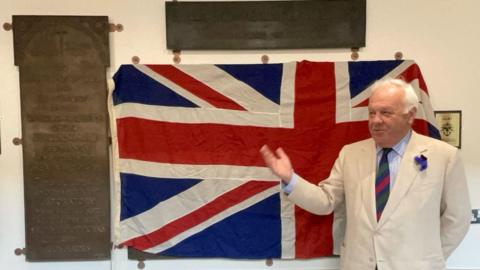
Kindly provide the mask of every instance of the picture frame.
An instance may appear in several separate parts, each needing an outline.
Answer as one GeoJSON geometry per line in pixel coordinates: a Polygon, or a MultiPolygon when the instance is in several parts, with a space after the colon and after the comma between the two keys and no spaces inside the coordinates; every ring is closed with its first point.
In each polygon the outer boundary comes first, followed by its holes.
{"type": "Polygon", "coordinates": [[[441,137],[441,140],[446,142],[453,146],[454,146],[460,149],[461,147],[461,121],[462,115],[461,110],[447,110],[443,111],[433,111],[438,125],[439,132],[441,137]]]}

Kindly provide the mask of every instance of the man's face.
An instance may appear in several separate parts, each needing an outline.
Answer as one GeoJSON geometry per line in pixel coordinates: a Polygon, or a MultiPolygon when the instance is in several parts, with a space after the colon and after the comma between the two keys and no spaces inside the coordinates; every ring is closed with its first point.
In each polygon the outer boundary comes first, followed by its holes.
{"type": "Polygon", "coordinates": [[[391,147],[398,143],[407,133],[411,126],[414,120],[416,112],[414,108],[407,113],[404,112],[404,94],[402,90],[394,86],[390,86],[382,86],[373,93],[369,100],[369,131],[376,144],[381,147],[391,147]]]}

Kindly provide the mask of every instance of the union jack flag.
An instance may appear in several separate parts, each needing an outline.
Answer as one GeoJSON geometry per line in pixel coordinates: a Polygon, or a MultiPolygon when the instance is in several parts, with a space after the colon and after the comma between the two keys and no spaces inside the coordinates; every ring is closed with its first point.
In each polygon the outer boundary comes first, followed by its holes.
{"type": "Polygon", "coordinates": [[[367,124],[369,88],[375,80],[385,77],[400,77],[414,85],[421,102],[414,128],[417,132],[438,137],[427,89],[419,68],[413,61],[319,62],[303,61],[279,64],[216,65],[122,65],[114,77],[115,86],[111,96],[111,108],[117,205],[115,232],[117,242],[145,252],[171,256],[245,258],[308,258],[332,255],[334,248],[333,216],[316,216],[296,207],[286,199],[281,191],[278,179],[266,168],[259,154],[260,147],[265,144],[275,148],[281,145],[290,157],[296,172],[315,184],[327,177],[340,149],[343,145],[369,137],[367,124]]]}

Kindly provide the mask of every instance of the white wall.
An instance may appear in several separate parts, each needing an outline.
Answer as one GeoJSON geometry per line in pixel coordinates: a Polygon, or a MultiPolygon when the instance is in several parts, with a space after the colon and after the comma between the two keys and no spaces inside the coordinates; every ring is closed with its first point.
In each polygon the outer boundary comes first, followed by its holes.
{"type": "MultiPolygon", "coordinates": [[[[480,208],[480,142],[480,128],[478,117],[480,64],[480,32],[478,28],[480,24],[480,0],[405,0],[401,1],[387,0],[367,0],[367,32],[366,47],[360,50],[360,60],[374,60],[393,59],[395,52],[402,51],[405,59],[414,59],[420,66],[430,91],[434,110],[462,110],[462,152],[469,181],[471,201],[474,208],[480,208]]],[[[136,262],[126,260],[126,250],[114,250],[111,261],[68,263],[26,263],[23,256],[15,256],[13,250],[18,247],[24,247],[24,226],[22,160],[21,147],[12,145],[12,138],[21,136],[20,105],[18,71],[13,59],[13,32],[0,30],[0,126],[1,144],[0,165],[0,268],[5,269],[116,269],[136,269],[136,262]]],[[[164,0],[83,0],[79,1],[59,0],[0,0],[0,24],[11,21],[11,15],[108,15],[111,22],[124,24],[124,31],[110,34],[111,64],[108,74],[113,74],[121,63],[131,63],[131,56],[138,55],[143,63],[172,63],[172,53],[165,48],[164,0]]],[[[350,50],[303,50],[231,52],[227,51],[203,52],[182,52],[182,63],[259,63],[261,55],[268,54],[271,63],[306,59],[316,61],[350,61],[350,50]]],[[[274,261],[273,267],[266,267],[264,261],[186,260],[146,261],[146,269],[170,269],[174,267],[180,269],[336,269],[338,264],[336,259],[327,258],[307,261],[274,261]]],[[[480,225],[472,225],[466,239],[448,261],[449,269],[480,269],[480,258],[478,251],[480,244],[480,225]]]]}

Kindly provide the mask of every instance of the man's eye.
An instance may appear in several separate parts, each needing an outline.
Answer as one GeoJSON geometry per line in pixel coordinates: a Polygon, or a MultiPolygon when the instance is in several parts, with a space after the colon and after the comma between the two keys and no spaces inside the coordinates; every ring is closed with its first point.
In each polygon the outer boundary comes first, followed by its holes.
{"type": "Polygon", "coordinates": [[[380,113],[384,116],[388,116],[392,115],[392,112],[390,111],[383,111],[380,113]]]}

